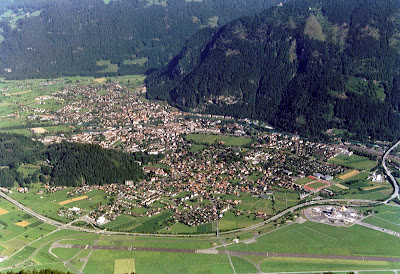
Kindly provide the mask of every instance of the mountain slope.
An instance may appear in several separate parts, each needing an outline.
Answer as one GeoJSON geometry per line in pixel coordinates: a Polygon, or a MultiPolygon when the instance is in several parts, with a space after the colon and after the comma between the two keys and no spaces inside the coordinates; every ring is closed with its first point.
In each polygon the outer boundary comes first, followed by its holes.
{"type": "Polygon", "coordinates": [[[267,7],[278,4],[280,0],[210,0],[196,1],[174,0],[157,1],[145,0],[124,0],[112,1],[106,4],[101,0],[18,0],[0,3],[0,75],[11,78],[48,77],[67,75],[110,75],[144,73],[148,70],[160,67],[168,63],[173,56],[177,54],[186,40],[198,30],[207,27],[219,27],[240,16],[254,14],[267,7]]]}
{"type": "Polygon", "coordinates": [[[156,72],[147,79],[148,97],[167,100],[180,108],[239,117],[247,117],[264,120],[279,128],[319,136],[324,130],[335,127],[348,129],[361,137],[370,136],[374,138],[392,138],[400,136],[400,118],[398,113],[400,101],[400,26],[400,1],[354,0],[302,0],[269,9],[253,17],[242,18],[229,23],[213,33],[204,31],[193,36],[179,54],[162,70],[156,72]]]}

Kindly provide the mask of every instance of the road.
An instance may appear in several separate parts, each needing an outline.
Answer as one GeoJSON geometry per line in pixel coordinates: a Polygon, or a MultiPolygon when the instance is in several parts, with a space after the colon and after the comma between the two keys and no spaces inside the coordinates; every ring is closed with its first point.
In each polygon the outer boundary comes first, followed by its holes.
{"type": "Polygon", "coordinates": [[[400,139],[399,141],[386,151],[382,159],[382,165],[394,188],[394,192],[393,193],[388,199],[383,202],[386,203],[396,198],[400,199],[399,194],[399,186],[396,180],[392,175],[390,171],[387,167],[386,164],[386,160],[392,150],[399,146],[400,142],[400,139]]]}
{"type": "MultiPolygon", "coordinates": [[[[392,257],[359,256],[345,255],[312,254],[283,253],[269,252],[262,252],[240,251],[229,251],[229,254],[235,256],[252,256],[275,257],[307,258],[326,259],[351,260],[374,261],[400,262],[400,258],[392,257]]],[[[131,251],[160,252],[186,253],[211,254],[221,254],[226,255],[228,251],[224,250],[216,250],[212,252],[207,252],[207,250],[189,249],[163,248],[141,247],[117,246],[88,245],[70,244],[64,244],[56,243],[51,246],[51,248],[74,248],[78,249],[101,250],[131,251]]]]}

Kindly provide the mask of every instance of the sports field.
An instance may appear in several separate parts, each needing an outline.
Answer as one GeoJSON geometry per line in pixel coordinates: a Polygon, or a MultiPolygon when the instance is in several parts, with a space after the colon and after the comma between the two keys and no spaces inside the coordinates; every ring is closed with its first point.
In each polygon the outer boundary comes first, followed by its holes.
{"type": "Polygon", "coordinates": [[[310,183],[307,183],[305,186],[306,189],[316,190],[324,188],[324,187],[328,187],[330,183],[319,180],[316,180],[318,181],[314,181],[310,183]]]}

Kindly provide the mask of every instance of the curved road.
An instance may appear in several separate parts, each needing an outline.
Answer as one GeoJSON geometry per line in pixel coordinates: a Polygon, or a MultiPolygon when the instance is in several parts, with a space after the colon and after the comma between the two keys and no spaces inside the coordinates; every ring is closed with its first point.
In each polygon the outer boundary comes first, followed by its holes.
{"type": "Polygon", "coordinates": [[[392,183],[394,188],[394,192],[393,193],[389,198],[384,201],[384,203],[386,203],[393,199],[397,198],[400,199],[399,194],[399,186],[396,180],[392,175],[390,171],[387,167],[386,164],[386,160],[391,151],[396,148],[400,143],[400,139],[399,141],[386,151],[382,159],[382,165],[387,175],[392,183]]]}

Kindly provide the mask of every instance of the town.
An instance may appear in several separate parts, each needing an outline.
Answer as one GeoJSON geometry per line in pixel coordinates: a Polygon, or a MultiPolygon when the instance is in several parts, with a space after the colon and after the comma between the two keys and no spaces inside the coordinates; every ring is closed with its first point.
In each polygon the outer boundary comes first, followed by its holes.
{"type": "MultiPolygon", "coordinates": [[[[160,155],[161,161],[142,166],[148,178],[138,184],[128,180],[122,185],[112,183],[100,186],[79,186],[68,194],[72,196],[82,195],[96,188],[105,192],[113,201],[107,204],[100,204],[89,215],[91,222],[98,225],[114,220],[121,215],[128,215],[137,218],[145,216],[150,217],[167,212],[172,214],[163,224],[168,228],[177,222],[190,226],[196,226],[223,218],[225,213],[229,211],[236,216],[245,216],[257,219],[265,219],[295,203],[300,203],[309,197],[323,196],[331,197],[352,188],[334,181],[339,175],[353,172],[351,168],[329,161],[339,155],[347,157],[353,154],[352,148],[343,144],[328,144],[310,141],[295,134],[286,134],[274,131],[271,127],[260,122],[247,119],[235,119],[231,117],[189,113],[181,111],[165,103],[145,99],[146,86],[141,86],[134,91],[130,90],[117,82],[108,81],[100,85],[67,85],[61,90],[52,94],[35,98],[39,105],[50,99],[60,103],[62,107],[56,110],[46,109],[34,109],[24,106],[22,111],[32,111],[36,113],[27,119],[47,121],[57,125],[79,126],[79,130],[54,134],[44,134],[38,139],[47,145],[64,141],[81,143],[98,144],[104,148],[117,149],[133,153],[141,151],[153,155],[160,155]],[[265,208],[247,208],[241,205],[243,197],[256,197],[267,201],[265,208]],[[277,198],[280,193],[290,193],[295,198],[290,202],[280,203],[277,198]]],[[[59,215],[74,220],[80,216],[80,208],[60,210],[59,215]]],[[[374,152],[384,151],[382,146],[376,146],[374,152]]],[[[56,191],[63,188],[51,187],[47,191],[56,191]]],[[[35,127],[33,131],[45,133],[42,129],[35,127]]],[[[48,85],[57,83],[43,82],[48,85]]]]}

